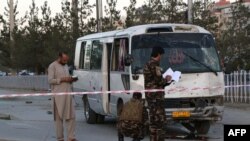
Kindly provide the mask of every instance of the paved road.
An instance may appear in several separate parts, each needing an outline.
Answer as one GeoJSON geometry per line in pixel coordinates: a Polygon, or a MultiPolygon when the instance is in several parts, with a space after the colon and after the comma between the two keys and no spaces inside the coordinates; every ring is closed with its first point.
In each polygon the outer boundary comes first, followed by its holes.
{"type": "MultiPolygon", "coordinates": [[[[56,141],[54,128],[54,124],[52,115],[47,112],[51,110],[51,101],[48,99],[51,97],[29,97],[25,98],[0,99],[0,116],[5,117],[10,116],[11,120],[6,120],[0,119],[0,141],[56,141]]],[[[104,124],[90,125],[85,122],[82,110],[82,104],[79,97],[76,96],[76,109],[77,121],[76,134],[79,141],[117,141],[116,131],[115,124],[115,119],[110,117],[106,120],[104,124]]],[[[207,136],[207,140],[212,141],[223,141],[223,124],[250,124],[250,105],[242,104],[226,104],[224,116],[223,120],[212,125],[212,126],[207,136]]],[[[167,131],[172,133],[176,133],[185,132],[178,125],[168,126],[167,131]]],[[[20,91],[0,89],[0,94],[15,93],[23,93],[26,91],[20,91]]],[[[181,140],[175,138],[173,139],[167,139],[173,141],[181,140]]],[[[144,141],[149,141],[149,137],[145,137],[144,141]]],[[[132,141],[127,137],[125,141],[132,141]]]]}

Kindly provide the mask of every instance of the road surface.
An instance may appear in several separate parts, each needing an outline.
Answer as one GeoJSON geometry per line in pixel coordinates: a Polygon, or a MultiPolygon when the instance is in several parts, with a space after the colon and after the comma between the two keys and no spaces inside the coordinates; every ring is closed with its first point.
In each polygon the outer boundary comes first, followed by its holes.
{"type": "MultiPolygon", "coordinates": [[[[56,141],[54,126],[53,117],[51,113],[51,104],[50,97],[32,97],[20,98],[4,99],[0,99],[0,141],[56,141]]],[[[86,123],[84,117],[82,110],[83,109],[80,96],[75,96],[76,102],[76,117],[77,121],[76,132],[76,136],[79,141],[117,141],[117,134],[115,125],[116,121],[114,118],[110,117],[106,119],[104,124],[97,124],[91,125],[86,123]]],[[[214,123],[211,127],[208,134],[205,138],[201,138],[189,139],[187,140],[198,140],[219,141],[223,141],[223,124],[250,124],[250,104],[229,104],[227,103],[225,107],[224,116],[223,120],[219,122],[214,123]]],[[[177,124],[167,127],[167,132],[172,134],[177,133],[182,133],[186,131],[177,124]]],[[[0,89],[0,94],[21,93],[25,93],[25,91],[0,89]]],[[[166,140],[174,141],[183,140],[177,136],[166,140]]],[[[149,141],[148,135],[143,141],[149,141]]],[[[125,141],[131,141],[131,138],[126,138],[125,141]]],[[[32,91],[28,92],[31,93],[32,91]]]]}

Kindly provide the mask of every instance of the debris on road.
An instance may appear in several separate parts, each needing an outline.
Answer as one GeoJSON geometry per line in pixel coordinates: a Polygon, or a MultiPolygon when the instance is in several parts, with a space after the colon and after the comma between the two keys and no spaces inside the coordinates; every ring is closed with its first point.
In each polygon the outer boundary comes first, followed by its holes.
{"type": "Polygon", "coordinates": [[[0,114],[0,120],[11,120],[11,119],[10,115],[2,114],[0,114]]]}
{"type": "Polygon", "coordinates": [[[33,101],[27,101],[24,103],[29,104],[33,103],[31,102],[33,101]]]}

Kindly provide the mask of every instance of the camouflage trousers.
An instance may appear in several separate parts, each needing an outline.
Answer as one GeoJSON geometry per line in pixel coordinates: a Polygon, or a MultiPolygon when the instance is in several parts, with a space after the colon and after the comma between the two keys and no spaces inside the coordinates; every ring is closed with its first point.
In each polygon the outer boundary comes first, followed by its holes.
{"type": "Polygon", "coordinates": [[[150,137],[150,141],[164,141],[165,136],[164,125],[166,122],[166,118],[164,104],[164,95],[152,100],[152,97],[149,96],[148,98],[146,95],[147,104],[148,102],[149,114],[149,119],[150,137]]]}
{"type": "Polygon", "coordinates": [[[118,132],[118,136],[123,138],[124,136],[126,137],[130,137],[136,139],[143,139],[144,137],[144,125],[143,123],[139,123],[134,121],[119,121],[117,125],[118,132]]]}

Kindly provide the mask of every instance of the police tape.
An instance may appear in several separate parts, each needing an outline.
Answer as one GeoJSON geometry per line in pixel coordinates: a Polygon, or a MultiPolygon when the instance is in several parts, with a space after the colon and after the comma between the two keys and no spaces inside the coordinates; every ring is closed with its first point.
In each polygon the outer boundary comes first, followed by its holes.
{"type": "Polygon", "coordinates": [[[38,93],[22,94],[8,94],[0,95],[0,98],[9,98],[20,97],[39,96],[51,96],[68,95],[85,95],[89,94],[93,95],[98,94],[106,94],[110,93],[115,94],[132,93],[141,92],[139,93],[148,92],[164,92],[164,89],[153,89],[149,90],[125,90],[109,91],[97,91],[81,92],[66,92],[50,93],[38,93]]]}
{"type": "MultiPolygon", "coordinates": [[[[223,87],[218,86],[216,87],[199,87],[187,88],[181,87],[171,88],[167,90],[163,89],[157,89],[139,90],[123,90],[105,91],[98,91],[80,92],[67,92],[49,93],[30,93],[12,94],[2,94],[0,95],[0,99],[7,98],[24,97],[28,97],[45,96],[51,96],[68,95],[85,95],[92,94],[90,95],[101,94],[120,94],[137,93],[142,93],[149,92],[147,93],[160,92],[166,92],[164,93],[178,92],[192,91],[201,90],[205,90],[218,89],[223,87]]],[[[250,87],[250,85],[231,85],[227,86],[224,86],[224,88],[237,87],[250,87]]]]}

